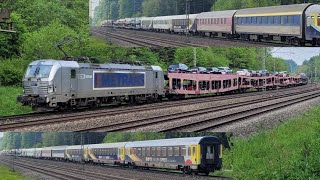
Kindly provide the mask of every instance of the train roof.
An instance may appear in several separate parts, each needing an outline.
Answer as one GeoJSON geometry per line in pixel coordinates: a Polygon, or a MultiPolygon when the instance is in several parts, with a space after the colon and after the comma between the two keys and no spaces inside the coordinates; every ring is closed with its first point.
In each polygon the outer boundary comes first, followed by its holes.
{"type": "Polygon", "coordinates": [[[152,20],[156,17],[141,17],[140,20],[152,20]]]}
{"type": "Polygon", "coordinates": [[[142,147],[161,146],[174,146],[191,145],[200,144],[201,141],[209,139],[211,140],[211,139],[216,143],[220,143],[220,141],[218,138],[211,136],[207,136],[205,137],[192,137],[182,138],[164,139],[156,140],[140,141],[130,142],[125,146],[128,147],[142,147]]]}
{"type": "Polygon", "coordinates": [[[225,11],[217,11],[205,12],[198,14],[197,18],[205,18],[220,17],[229,17],[234,15],[237,11],[238,10],[227,10],[225,11]]]}
{"type": "MultiPolygon", "coordinates": [[[[68,146],[67,145],[66,150],[77,149],[81,149],[82,147],[81,145],[71,145],[73,146],[68,146]]],[[[83,148],[86,148],[90,145],[84,145],[83,144],[83,148]]]]}
{"type": "MultiPolygon", "coordinates": [[[[174,15],[170,16],[163,16],[155,17],[154,20],[167,20],[182,19],[186,19],[186,15],[174,15]]],[[[190,14],[189,17],[190,19],[194,19],[196,18],[198,14],[190,14]]]]}
{"type": "Polygon", "coordinates": [[[238,10],[235,15],[235,16],[239,17],[240,16],[248,16],[252,15],[259,16],[265,16],[280,15],[284,14],[288,15],[301,14],[310,6],[314,4],[311,3],[307,3],[303,4],[297,4],[289,5],[273,6],[267,7],[251,8],[238,10]]]}
{"type": "Polygon", "coordinates": [[[65,145],[63,146],[58,146],[48,147],[44,147],[43,150],[60,150],[65,149],[69,146],[65,145]]]}
{"type": "Polygon", "coordinates": [[[89,150],[91,148],[116,148],[123,147],[129,142],[119,142],[117,143],[108,143],[98,144],[94,144],[88,145],[89,150]]]}

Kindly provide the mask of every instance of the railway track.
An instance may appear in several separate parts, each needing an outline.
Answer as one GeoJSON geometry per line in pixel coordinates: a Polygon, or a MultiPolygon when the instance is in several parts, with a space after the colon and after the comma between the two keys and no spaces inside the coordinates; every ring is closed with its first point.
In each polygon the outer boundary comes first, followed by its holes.
{"type": "Polygon", "coordinates": [[[161,132],[183,131],[187,132],[191,131],[195,132],[206,131],[235,122],[247,119],[259,115],[277,110],[281,108],[282,108],[315,98],[320,97],[320,91],[317,91],[317,92],[310,94],[305,95],[301,97],[297,97],[287,100],[269,105],[267,105],[260,107],[243,111],[239,112],[232,113],[227,115],[224,115],[217,117],[209,119],[205,119],[201,120],[191,123],[187,124],[183,124],[173,127],[171,127],[161,130],[161,132]]]}
{"type": "MultiPolygon", "coordinates": [[[[68,163],[56,161],[49,160],[33,159],[23,158],[19,157],[15,162],[15,165],[34,171],[44,174],[45,173],[49,174],[45,174],[53,177],[55,176],[60,178],[64,180],[66,177],[59,175],[63,172],[68,175],[67,179],[95,179],[99,180],[106,179],[125,180],[148,179],[157,179],[155,180],[166,178],[174,180],[177,179],[194,179],[193,175],[184,175],[180,172],[176,172],[164,170],[156,170],[148,169],[150,170],[140,169],[134,169],[126,168],[118,166],[110,165],[99,166],[90,164],[83,164],[84,166],[78,163],[68,163]],[[54,169],[59,174],[51,173],[54,171],[48,171],[43,173],[42,168],[54,169]],[[133,172],[136,175],[131,176],[133,172]]],[[[203,176],[197,175],[197,179],[210,179],[214,178],[225,179],[233,179],[229,177],[215,176],[203,176]]],[[[5,163],[9,165],[13,162],[8,158],[4,160],[3,157],[0,161],[5,163]]]]}
{"type": "MultiPolygon", "coordinates": [[[[239,39],[230,39],[223,37],[206,37],[196,36],[192,36],[190,37],[194,39],[201,40],[201,39],[206,40],[213,41],[211,42],[214,46],[218,43],[228,42],[229,43],[234,43],[233,47],[234,46],[238,46],[235,44],[243,44],[243,46],[250,45],[255,46],[268,47],[273,46],[278,47],[291,47],[294,45],[289,45],[284,43],[278,42],[273,42],[263,41],[259,42],[255,41],[247,41],[239,39]]],[[[143,38],[148,38],[148,39],[153,38],[162,39],[159,37],[151,36],[154,35],[160,34],[156,32],[144,31],[131,30],[123,29],[116,29],[118,33],[118,34],[143,38]]],[[[187,37],[184,35],[164,33],[160,33],[162,34],[166,36],[166,37],[161,40],[170,39],[167,37],[187,37]]],[[[207,47],[211,45],[200,44],[202,43],[202,42],[199,43],[191,43],[186,47],[207,47]]],[[[113,30],[115,29],[108,27],[95,27],[95,29],[110,30],[108,31],[113,30]]],[[[184,40],[180,40],[177,42],[181,42],[184,40]]],[[[176,42],[178,41],[173,41],[176,42]]],[[[164,46],[167,47],[169,46],[164,46]]]]}
{"type": "MultiPolygon", "coordinates": [[[[239,107],[260,103],[277,99],[282,98],[290,97],[306,93],[315,92],[319,93],[319,89],[313,90],[308,90],[297,92],[279,95],[275,95],[271,97],[265,97],[255,100],[250,100],[226,105],[222,105],[214,107],[210,107],[202,109],[191,111],[193,112],[177,112],[173,114],[161,115],[155,117],[138,119],[136,120],[110,124],[104,126],[94,127],[91,128],[87,127],[83,129],[79,129],[74,132],[98,131],[105,131],[109,132],[122,131],[130,131],[135,130],[139,128],[148,126],[153,125],[157,125],[162,124],[166,122],[170,122],[180,120],[186,118],[194,117],[209,113],[212,113],[239,107]]],[[[175,127],[166,127],[163,131],[175,131],[181,129],[175,129],[175,127]]],[[[198,125],[203,121],[198,121],[194,123],[191,123],[190,127],[194,127],[194,125],[198,125]]],[[[214,118],[214,120],[218,120],[224,116],[220,117],[214,118]]],[[[237,113],[241,114],[242,112],[237,113]]]]}
{"type": "MultiPolygon", "coordinates": [[[[260,95],[266,92],[255,92],[257,93],[252,93],[238,94],[223,96],[205,97],[201,98],[189,99],[181,101],[171,101],[140,106],[109,109],[99,110],[93,110],[85,111],[81,113],[77,113],[68,114],[68,112],[64,112],[58,115],[60,116],[54,115],[50,116],[56,112],[53,112],[41,114],[35,114],[35,119],[31,119],[27,120],[26,118],[34,117],[30,114],[18,116],[22,119],[13,120],[11,123],[5,116],[2,122],[0,118],[0,131],[6,131],[15,130],[21,128],[44,125],[68,122],[93,118],[108,116],[114,116],[126,113],[141,111],[155,110],[161,108],[161,109],[193,104],[205,103],[215,101],[219,101],[223,100],[241,98],[246,97],[250,97],[256,95],[260,95]]],[[[309,90],[309,87],[297,87],[297,89],[293,88],[288,92],[288,89],[283,89],[277,91],[280,93],[288,93],[296,91],[301,92],[301,90],[305,89],[309,90]]],[[[276,91],[270,91],[265,93],[272,93],[276,91]]]]}
{"type": "MultiPolygon", "coordinates": [[[[92,179],[103,180],[107,179],[114,180],[134,180],[134,178],[124,177],[118,176],[99,173],[87,171],[86,170],[71,168],[63,167],[47,164],[49,163],[41,163],[22,160],[21,161],[21,157],[19,162],[15,162],[15,165],[24,168],[44,174],[60,179],[69,180],[67,179],[83,180],[87,180],[88,178],[92,179]]],[[[2,160],[0,160],[0,162],[11,163],[10,161],[2,160]]]]}
{"type": "Polygon", "coordinates": [[[136,34],[123,32],[119,33],[119,31],[113,32],[112,33],[110,28],[108,32],[107,29],[94,28],[90,31],[94,34],[99,34],[103,36],[111,37],[123,41],[138,45],[138,47],[152,47],[156,48],[165,47],[209,47],[207,46],[197,44],[184,42],[180,41],[176,41],[154,37],[147,36],[136,34]]]}

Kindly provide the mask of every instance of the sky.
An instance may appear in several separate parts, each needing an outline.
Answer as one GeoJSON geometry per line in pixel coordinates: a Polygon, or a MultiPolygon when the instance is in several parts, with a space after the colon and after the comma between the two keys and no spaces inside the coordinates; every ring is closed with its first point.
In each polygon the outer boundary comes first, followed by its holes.
{"type": "Polygon", "coordinates": [[[89,13],[90,17],[93,17],[95,7],[99,5],[99,1],[101,0],[89,0],[89,5],[90,9],[89,7],[89,13]]]}
{"type": "Polygon", "coordinates": [[[318,47],[278,47],[274,47],[276,48],[272,48],[272,53],[273,57],[277,57],[282,58],[286,60],[290,60],[291,59],[297,63],[298,65],[302,65],[302,64],[305,60],[309,60],[312,57],[320,54],[320,48],[318,47]]]}

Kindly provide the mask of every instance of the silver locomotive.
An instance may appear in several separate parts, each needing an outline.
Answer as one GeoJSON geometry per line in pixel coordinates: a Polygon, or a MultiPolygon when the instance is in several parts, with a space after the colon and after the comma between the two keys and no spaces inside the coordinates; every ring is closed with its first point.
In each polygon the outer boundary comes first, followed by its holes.
{"type": "Polygon", "coordinates": [[[103,64],[81,63],[74,61],[42,60],[31,62],[23,79],[23,95],[17,97],[17,101],[35,108],[58,109],[62,110],[83,107],[98,107],[104,104],[119,103],[125,102],[130,103],[138,103],[148,101],[156,101],[160,100],[165,96],[164,81],[164,75],[162,69],[158,66],[145,66],[125,64],[103,64]]]}

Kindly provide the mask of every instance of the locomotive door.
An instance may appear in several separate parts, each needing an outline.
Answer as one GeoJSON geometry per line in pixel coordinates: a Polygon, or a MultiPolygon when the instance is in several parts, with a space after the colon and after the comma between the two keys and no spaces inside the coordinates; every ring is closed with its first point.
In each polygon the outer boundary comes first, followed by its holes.
{"type": "Polygon", "coordinates": [[[77,74],[75,69],[71,69],[71,73],[70,86],[70,93],[72,97],[76,97],[77,92],[78,82],[77,75],[75,74],[77,74]]]}
{"type": "Polygon", "coordinates": [[[158,81],[159,77],[159,73],[158,72],[154,72],[155,81],[154,82],[154,88],[155,90],[159,89],[159,79],[158,81]]]}

